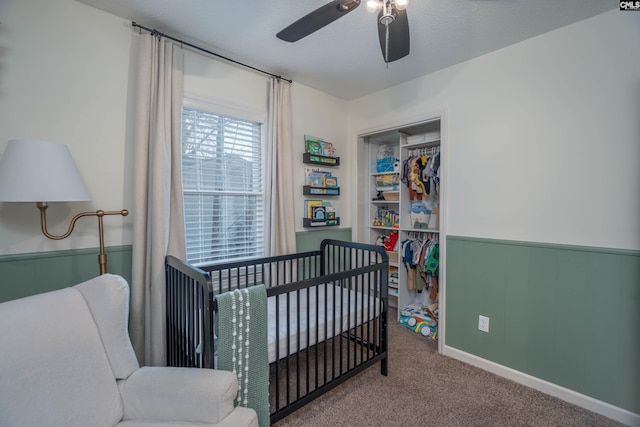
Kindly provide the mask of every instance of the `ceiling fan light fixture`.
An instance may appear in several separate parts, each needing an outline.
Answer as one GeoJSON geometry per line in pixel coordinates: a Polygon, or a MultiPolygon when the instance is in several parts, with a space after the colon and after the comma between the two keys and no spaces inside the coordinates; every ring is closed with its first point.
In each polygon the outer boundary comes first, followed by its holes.
{"type": "Polygon", "coordinates": [[[395,7],[393,0],[382,0],[382,10],[379,16],[379,22],[385,27],[393,23],[397,14],[397,11],[394,11],[395,7]]]}
{"type": "Polygon", "coordinates": [[[391,24],[395,19],[393,15],[391,14],[384,14],[379,20],[379,21],[383,26],[387,26],[391,24]]]}
{"type": "Polygon", "coordinates": [[[371,12],[375,12],[379,10],[381,8],[381,4],[380,0],[368,0],[366,4],[367,11],[371,12]]]}
{"type": "Polygon", "coordinates": [[[394,2],[397,9],[400,10],[405,10],[408,4],[409,0],[395,0],[394,2]]]}

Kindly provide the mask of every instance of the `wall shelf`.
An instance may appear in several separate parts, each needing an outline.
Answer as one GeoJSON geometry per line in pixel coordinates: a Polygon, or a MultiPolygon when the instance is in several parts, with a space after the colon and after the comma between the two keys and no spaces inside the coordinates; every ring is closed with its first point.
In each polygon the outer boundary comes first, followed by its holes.
{"type": "Polygon", "coordinates": [[[340,157],[330,157],[305,152],[303,155],[303,163],[314,164],[329,166],[335,166],[340,165],[340,157]]]}
{"type": "Polygon", "coordinates": [[[309,218],[303,218],[303,227],[309,228],[309,227],[313,228],[320,227],[336,226],[340,225],[340,219],[339,217],[334,220],[318,221],[313,220],[309,218]]]}
{"type": "Polygon", "coordinates": [[[340,194],[340,187],[316,187],[305,185],[303,187],[303,195],[315,195],[332,196],[336,196],[340,194]]]}

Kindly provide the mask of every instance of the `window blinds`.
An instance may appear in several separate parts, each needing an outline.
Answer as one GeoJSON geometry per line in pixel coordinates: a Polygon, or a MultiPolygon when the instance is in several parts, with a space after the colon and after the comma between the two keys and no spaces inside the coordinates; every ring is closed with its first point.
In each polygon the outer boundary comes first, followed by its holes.
{"type": "Polygon", "coordinates": [[[265,209],[263,175],[261,124],[196,109],[184,107],[182,118],[182,167],[187,255],[188,262],[195,264],[260,256],[264,255],[264,227],[265,209]]]}

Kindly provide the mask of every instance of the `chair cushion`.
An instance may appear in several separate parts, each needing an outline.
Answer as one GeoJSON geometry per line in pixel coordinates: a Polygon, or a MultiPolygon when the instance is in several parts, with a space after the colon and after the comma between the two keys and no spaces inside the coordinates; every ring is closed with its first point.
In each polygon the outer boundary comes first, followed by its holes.
{"type": "Polygon", "coordinates": [[[162,421],[181,420],[185,421],[209,423],[218,423],[234,411],[234,401],[238,390],[236,377],[233,373],[225,371],[206,369],[171,367],[142,367],[127,379],[118,382],[124,406],[124,420],[139,419],[151,419],[162,421]],[[176,404],[176,396],[180,396],[180,405],[176,404]]]}
{"type": "Polygon", "coordinates": [[[87,427],[113,427],[123,418],[123,407],[116,381],[104,350],[98,330],[85,300],[77,289],[68,288],[33,296],[0,304],[0,408],[0,423],[4,427],[43,426],[87,427]]]}

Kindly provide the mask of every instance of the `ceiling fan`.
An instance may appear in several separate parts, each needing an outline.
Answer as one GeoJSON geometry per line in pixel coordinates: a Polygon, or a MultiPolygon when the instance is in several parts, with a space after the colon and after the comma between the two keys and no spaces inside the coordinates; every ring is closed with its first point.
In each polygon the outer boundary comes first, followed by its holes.
{"type": "MultiPolygon", "coordinates": [[[[410,48],[409,29],[406,11],[407,0],[367,0],[367,9],[371,12],[379,11],[378,16],[378,34],[383,57],[386,63],[395,61],[408,55],[410,48]]],[[[334,0],[311,12],[279,32],[276,36],[283,41],[295,42],[311,34],[350,12],[360,5],[361,0],[334,0]]]]}

